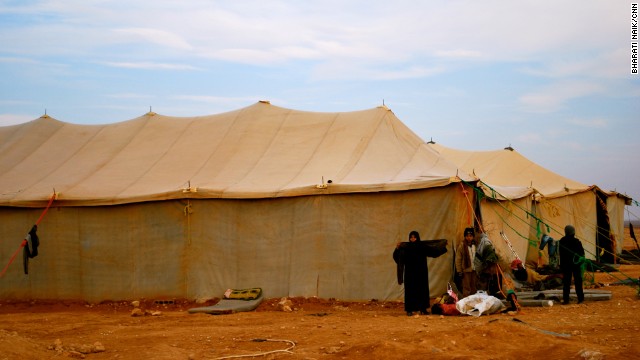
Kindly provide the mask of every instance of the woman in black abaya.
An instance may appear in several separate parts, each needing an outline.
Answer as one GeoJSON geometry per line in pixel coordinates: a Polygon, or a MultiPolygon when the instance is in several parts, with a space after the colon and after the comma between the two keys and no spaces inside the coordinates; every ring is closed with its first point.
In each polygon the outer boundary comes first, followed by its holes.
{"type": "Polygon", "coordinates": [[[417,231],[411,231],[409,235],[409,242],[403,242],[399,243],[393,253],[393,257],[398,266],[398,283],[402,284],[404,278],[404,285],[405,289],[404,294],[404,306],[408,316],[412,316],[415,311],[421,314],[427,314],[427,310],[430,306],[429,286],[427,260],[428,252],[428,248],[421,243],[420,236],[417,231]]]}

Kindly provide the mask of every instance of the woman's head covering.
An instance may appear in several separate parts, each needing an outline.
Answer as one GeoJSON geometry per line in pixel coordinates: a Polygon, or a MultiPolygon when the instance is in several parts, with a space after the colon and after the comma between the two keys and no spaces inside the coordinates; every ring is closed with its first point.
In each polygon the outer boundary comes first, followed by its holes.
{"type": "Polygon", "coordinates": [[[464,236],[466,237],[468,234],[473,236],[475,235],[474,230],[474,228],[470,227],[466,228],[465,228],[463,237],[464,236]]]}
{"type": "Polygon", "coordinates": [[[411,231],[409,235],[409,237],[410,239],[412,235],[416,237],[416,241],[421,241],[420,236],[418,232],[414,230],[415,231],[411,231]]]}

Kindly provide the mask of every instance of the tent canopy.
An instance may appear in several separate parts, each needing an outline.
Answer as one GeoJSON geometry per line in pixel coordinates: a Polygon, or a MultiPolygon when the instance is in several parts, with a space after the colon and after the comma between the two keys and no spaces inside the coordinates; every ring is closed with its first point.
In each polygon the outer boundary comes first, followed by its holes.
{"type": "Polygon", "coordinates": [[[506,197],[511,198],[519,198],[528,195],[532,192],[537,192],[549,199],[591,190],[593,187],[565,177],[555,173],[531,161],[516,151],[510,148],[506,148],[502,150],[482,151],[468,151],[449,148],[438,144],[430,143],[429,146],[461,169],[468,173],[476,176],[506,197]]]}
{"type": "Polygon", "coordinates": [[[55,190],[59,194],[57,206],[90,206],[185,198],[263,198],[323,194],[370,192],[421,189],[446,185],[458,179],[473,180],[469,175],[458,174],[457,167],[430,148],[385,106],[367,110],[337,113],[305,112],[278,107],[264,101],[241,109],[221,114],[196,117],[173,117],[150,113],[128,121],[104,125],[81,125],[62,122],[46,116],[27,123],[0,128],[0,206],[42,206],[55,190]]]}

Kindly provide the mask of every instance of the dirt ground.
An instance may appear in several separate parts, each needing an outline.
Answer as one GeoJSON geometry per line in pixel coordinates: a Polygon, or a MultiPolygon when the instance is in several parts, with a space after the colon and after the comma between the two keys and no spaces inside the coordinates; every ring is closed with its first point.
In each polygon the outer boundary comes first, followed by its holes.
{"type": "Polygon", "coordinates": [[[611,300],[545,307],[523,307],[521,312],[474,316],[406,315],[401,301],[345,302],[333,299],[291,298],[293,312],[282,311],[278,305],[279,298],[267,299],[254,311],[224,315],[190,314],[187,309],[213,304],[217,298],[206,304],[174,299],[152,300],[139,299],[142,316],[133,316],[134,308],[132,301],[106,302],[98,304],[70,301],[0,301],[0,359],[59,359],[63,358],[108,359],[223,359],[246,358],[271,359],[538,359],[640,359],[640,300],[638,286],[614,284],[620,280],[640,278],[640,265],[621,265],[618,272],[594,274],[591,286],[612,292],[611,300]]]}

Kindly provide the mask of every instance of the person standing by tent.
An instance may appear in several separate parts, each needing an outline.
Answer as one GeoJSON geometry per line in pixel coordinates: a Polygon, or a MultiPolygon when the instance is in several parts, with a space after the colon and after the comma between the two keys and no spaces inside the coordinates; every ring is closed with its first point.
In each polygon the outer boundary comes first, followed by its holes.
{"type": "Polygon", "coordinates": [[[575,289],[579,305],[584,301],[582,271],[581,266],[584,261],[585,252],[581,242],[575,236],[575,228],[570,224],[565,227],[565,236],[560,239],[559,242],[560,267],[563,277],[563,300],[562,304],[569,304],[571,283],[573,276],[575,289]]]}
{"type": "Polygon", "coordinates": [[[411,231],[409,235],[409,242],[399,242],[396,247],[393,253],[393,257],[398,266],[398,283],[402,284],[404,279],[404,304],[405,310],[408,316],[412,316],[414,312],[426,315],[427,310],[430,306],[430,299],[426,247],[421,246],[420,234],[416,231],[411,231]]]}
{"type": "Polygon", "coordinates": [[[461,278],[462,292],[462,296],[463,298],[476,293],[477,292],[476,283],[477,275],[475,269],[474,262],[476,250],[474,229],[470,227],[464,230],[464,240],[458,245],[456,253],[455,264],[457,274],[461,278]]]}
{"type": "Polygon", "coordinates": [[[474,265],[478,277],[477,282],[477,289],[486,291],[490,295],[500,298],[506,297],[501,292],[502,278],[499,273],[499,258],[492,242],[485,233],[481,233],[474,260],[474,265]]]}

